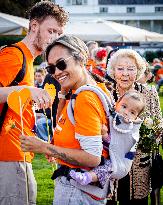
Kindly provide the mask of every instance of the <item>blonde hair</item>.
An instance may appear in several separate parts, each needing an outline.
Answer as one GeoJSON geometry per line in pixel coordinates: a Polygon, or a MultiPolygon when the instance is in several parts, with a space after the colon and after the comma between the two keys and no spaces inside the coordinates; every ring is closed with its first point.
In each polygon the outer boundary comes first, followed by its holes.
{"type": "Polygon", "coordinates": [[[143,58],[135,51],[131,49],[120,49],[113,54],[110,59],[108,63],[108,67],[110,75],[114,80],[114,76],[115,66],[116,64],[118,59],[124,57],[128,57],[135,60],[135,61],[137,68],[137,73],[136,80],[137,80],[141,78],[143,74],[146,69],[146,64],[143,58]]]}

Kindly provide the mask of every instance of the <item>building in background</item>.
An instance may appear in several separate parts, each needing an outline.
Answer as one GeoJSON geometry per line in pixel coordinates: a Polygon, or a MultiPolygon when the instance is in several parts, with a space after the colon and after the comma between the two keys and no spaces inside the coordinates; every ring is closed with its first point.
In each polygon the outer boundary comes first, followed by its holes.
{"type": "Polygon", "coordinates": [[[95,20],[100,19],[113,21],[148,30],[163,34],[163,0],[54,0],[54,2],[59,4],[65,8],[70,14],[70,21],[77,21],[75,20],[82,21],[95,20]]]}

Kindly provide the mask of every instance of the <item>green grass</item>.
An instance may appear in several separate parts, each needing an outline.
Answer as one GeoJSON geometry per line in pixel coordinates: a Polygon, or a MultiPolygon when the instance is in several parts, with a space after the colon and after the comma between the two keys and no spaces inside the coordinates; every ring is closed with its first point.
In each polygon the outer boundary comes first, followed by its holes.
{"type": "Polygon", "coordinates": [[[51,179],[52,173],[53,173],[51,164],[49,164],[43,155],[37,154],[36,154],[32,164],[33,166],[34,173],[37,183],[37,205],[51,205],[53,200],[54,185],[54,181],[52,180],[51,179]]]}
{"type": "Polygon", "coordinates": [[[160,96],[160,103],[162,111],[163,113],[163,96],[160,96]]]}
{"type": "MultiPolygon", "coordinates": [[[[162,186],[161,193],[161,205],[163,205],[163,188],[162,186]]],[[[160,152],[162,155],[163,157],[163,149],[161,147],[160,152]]],[[[162,108],[163,106],[163,100],[162,102],[162,108]]],[[[163,109],[162,110],[163,112],[163,109]]]]}
{"type": "MultiPolygon", "coordinates": [[[[161,95],[160,98],[160,103],[162,111],[163,114],[163,95],[161,95]]],[[[161,190],[161,205],[163,205],[163,187],[161,190]]],[[[160,151],[163,157],[163,149],[160,149],[160,151]]]]}
{"type": "MultiPolygon", "coordinates": [[[[52,171],[52,167],[47,161],[43,155],[36,154],[34,159],[33,162],[33,168],[37,183],[38,187],[37,201],[37,205],[51,205],[52,203],[53,197],[53,193],[54,185],[53,180],[51,180],[52,171]]],[[[160,100],[162,111],[163,113],[163,96],[160,96],[160,100]]],[[[162,187],[161,194],[161,205],[163,205],[163,189],[162,187]]],[[[160,152],[161,151],[163,157],[163,151],[161,148],[160,152]]]]}

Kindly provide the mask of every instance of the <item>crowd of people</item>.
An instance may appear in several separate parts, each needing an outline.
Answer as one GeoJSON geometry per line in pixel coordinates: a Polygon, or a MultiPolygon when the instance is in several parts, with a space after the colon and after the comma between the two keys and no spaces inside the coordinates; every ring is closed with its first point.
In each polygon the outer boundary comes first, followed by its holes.
{"type": "Polygon", "coordinates": [[[155,81],[157,85],[157,88],[156,86],[158,93],[160,90],[160,88],[163,84],[163,63],[160,59],[156,58],[154,59],[153,60],[153,64],[152,62],[153,68],[153,74],[155,77],[155,81]]]}
{"type": "Polygon", "coordinates": [[[155,190],[151,185],[152,155],[154,151],[146,152],[140,145],[146,145],[140,131],[142,124],[148,119],[157,119],[159,129],[153,134],[155,142],[159,145],[162,134],[163,123],[158,93],[163,82],[163,63],[158,59],[153,62],[152,68],[139,53],[131,49],[114,49],[110,47],[100,47],[96,41],[90,41],[85,43],[77,37],[63,34],[65,25],[68,21],[68,13],[62,8],[51,1],[42,1],[34,5],[29,12],[29,31],[26,37],[15,45],[21,48],[22,52],[15,47],[6,47],[0,51],[0,101],[0,110],[4,120],[0,132],[0,205],[29,205],[36,204],[37,186],[32,167],[33,153],[43,153],[51,164],[57,162],[58,166],[52,177],[55,181],[53,205],[94,205],[99,204],[116,205],[118,200],[119,205],[148,205],[148,197],[151,192],[152,205],[159,205],[159,198],[154,194],[155,190]],[[33,102],[28,103],[23,113],[23,134],[21,130],[21,117],[10,108],[4,112],[4,105],[10,92],[19,91],[24,88],[29,88],[33,102]],[[45,51],[46,61],[46,67],[33,70],[33,59],[45,51]],[[22,51],[26,60],[26,68],[23,80],[18,84],[11,84],[21,70],[23,59],[22,51]],[[56,94],[53,100],[48,92],[44,89],[47,83],[54,85],[56,94]],[[157,86],[147,84],[154,77],[157,86]],[[33,104],[37,104],[37,110],[33,110],[33,104]],[[50,134],[51,143],[47,143],[50,134]]]}

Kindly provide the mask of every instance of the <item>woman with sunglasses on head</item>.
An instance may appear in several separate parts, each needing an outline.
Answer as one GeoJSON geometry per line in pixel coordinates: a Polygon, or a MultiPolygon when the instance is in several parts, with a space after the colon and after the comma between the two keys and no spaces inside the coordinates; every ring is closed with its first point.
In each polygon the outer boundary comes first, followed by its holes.
{"type": "MultiPolygon", "coordinates": [[[[53,145],[41,141],[37,138],[33,139],[29,137],[27,138],[23,136],[21,137],[22,149],[25,151],[30,150],[37,153],[43,153],[49,156],[49,160],[53,160],[52,156],[57,159],[60,168],[56,170],[53,176],[56,180],[55,185],[55,192],[54,204],[59,205],[63,204],[76,205],[82,204],[89,205],[98,205],[105,204],[104,198],[99,198],[89,192],[85,192],[80,189],[82,189],[71,184],[71,180],[69,178],[69,173],[72,168],[76,170],[88,170],[99,165],[101,160],[101,156],[107,157],[107,153],[103,151],[101,131],[102,124],[107,124],[105,112],[102,103],[96,94],[91,91],[84,91],[79,93],[76,99],[74,111],[75,125],[71,124],[67,112],[67,102],[60,115],[55,130],[53,138],[53,145]]],[[[80,87],[87,84],[99,86],[109,97],[109,92],[103,83],[97,84],[95,80],[90,75],[85,67],[88,56],[88,50],[84,42],[73,36],[64,35],[48,46],[46,53],[47,60],[49,65],[47,68],[48,72],[61,84],[61,92],[59,96],[63,100],[65,100],[65,94],[71,89],[73,93],[80,87]]]]}

